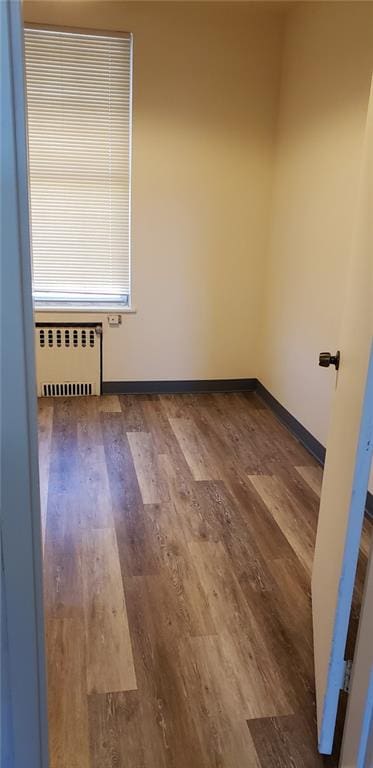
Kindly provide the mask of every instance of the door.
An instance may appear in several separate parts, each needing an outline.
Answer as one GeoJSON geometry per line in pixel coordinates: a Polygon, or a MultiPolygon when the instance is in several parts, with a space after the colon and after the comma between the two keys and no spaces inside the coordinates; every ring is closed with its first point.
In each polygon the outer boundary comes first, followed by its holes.
{"type": "Polygon", "coordinates": [[[312,581],[312,595],[317,712],[320,753],[331,754],[339,695],[343,682],[345,670],[344,655],[359,546],[372,453],[373,433],[373,356],[372,352],[373,320],[373,101],[371,94],[362,159],[362,167],[351,260],[340,339],[341,362],[336,378],[336,385],[323,482],[312,581]]]}
{"type": "Polygon", "coordinates": [[[47,718],[44,664],[44,636],[42,586],[42,562],[36,419],[36,398],[29,234],[24,86],[23,35],[21,4],[12,0],[2,0],[0,4],[1,26],[1,200],[1,401],[1,518],[0,522],[1,546],[1,668],[2,675],[0,764],[6,768],[47,768],[47,718]]]}

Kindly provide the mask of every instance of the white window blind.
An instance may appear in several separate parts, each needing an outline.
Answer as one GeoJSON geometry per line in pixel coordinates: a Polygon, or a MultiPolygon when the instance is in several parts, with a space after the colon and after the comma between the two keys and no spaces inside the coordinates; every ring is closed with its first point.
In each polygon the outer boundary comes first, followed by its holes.
{"type": "Polygon", "coordinates": [[[130,286],[130,166],[131,144],[131,36],[114,36],[25,28],[26,77],[27,89],[33,280],[34,298],[40,302],[96,303],[129,302],[130,286]]]}

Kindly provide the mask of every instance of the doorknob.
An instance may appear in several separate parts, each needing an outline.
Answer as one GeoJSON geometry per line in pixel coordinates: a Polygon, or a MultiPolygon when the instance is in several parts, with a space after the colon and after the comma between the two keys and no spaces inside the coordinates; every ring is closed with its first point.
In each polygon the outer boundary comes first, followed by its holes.
{"type": "Polygon", "coordinates": [[[339,369],[340,359],[340,352],[339,349],[335,355],[333,355],[329,352],[321,352],[319,355],[319,366],[324,367],[329,367],[330,365],[334,365],[337,371],[339,369]]]}

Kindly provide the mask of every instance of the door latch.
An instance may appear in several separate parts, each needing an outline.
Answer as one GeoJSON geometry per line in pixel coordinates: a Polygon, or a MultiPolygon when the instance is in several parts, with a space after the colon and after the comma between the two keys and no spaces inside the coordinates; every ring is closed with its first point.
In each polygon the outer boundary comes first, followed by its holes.
{"type": "Polygon", "coordinates": [[[351,682],[352,668],[353,663],[352,660],[347,660],[344,664],[344,673],[343,680],[341,688],[344,692],[349,693],[350,691],[351,682]]]}

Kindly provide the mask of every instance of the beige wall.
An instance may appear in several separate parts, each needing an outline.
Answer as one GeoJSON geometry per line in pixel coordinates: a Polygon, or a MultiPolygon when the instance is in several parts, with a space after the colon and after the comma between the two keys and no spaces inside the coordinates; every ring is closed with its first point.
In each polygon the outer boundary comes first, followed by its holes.
{"type": "Polygon", "coordinates": [[[25,21],[72,26],[133,31],[134,37],[133,190],[133,301],[138,313],[124,316],[121,328],[108,330],[104,316],[104,380],[199,379],[257,376],[263,273],[267,240],[274,132],[278,98],[281,46],[281,18],[272,9],[236,4],[112,2],[25,0],[24,11],[25,21]]]}
{"type": "Polygon", "coordinates": [[[122,327],[109,330],[105,315],[88,316],[104,322],[104,380],[132,380],[257,377],[325,445],[335,374],[317,367],[318,351],[337,349],[347,260],[350,248],[359,161],[373,62],[373,3],[293,3],[284,17],[271,4],[122,2],[79,0],[25,0],[24,13],[26,21],[134,32],[133,236],[133,299],[137,314],[124,315],[122,327]]]}
{"type": "Polygon", "coordinates": [[[284,39],[283,72],[281,91],[269,256],[265,281],[263,340],[259,377],[272,394],[325,445],[331,400],[335,383],[334,370],[319,369],[317,363],[319,350],[337,350],[345,281],[345,271],[350,248],[359,164],[373,64],[373,4],[353,3],[305,3],[290,10],[284,39]]]}

